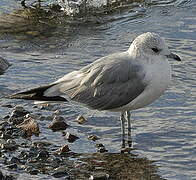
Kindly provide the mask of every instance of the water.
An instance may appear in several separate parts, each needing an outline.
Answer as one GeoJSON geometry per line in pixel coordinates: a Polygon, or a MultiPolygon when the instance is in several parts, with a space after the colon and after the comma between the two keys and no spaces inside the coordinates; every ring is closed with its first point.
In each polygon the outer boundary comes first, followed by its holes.
{"type": "MultiPolygon", "coordinates": [[[[149,31],[156,32],[165,38],[170,48],[182,58],[182,63],[171,61],[173,72],[173,84],[161,98],[148,107],[132,112],[134,145],[136,149],[133,153],[137,154],[141,157],[145,157],[157,165],[159,176],[166,179],[179,180],[187,180],[196,179],[196,103],[195,74],[196,50],[196,5],[195,1],[184,0],[147,1],[135,1],[129,2],[126,6],[117,8],[109,13],[104,13],[97,15],[88,14],[84,16],[75,18],[71,17],[59,16],[56,20],[48,19],[44,16],[38,22],[34,18],[31,23],[26,21],[16,24],[17,28],[13,28],[13,23],[6,23],[10,33],[0,33],[0,52],[1,56],[8,59],[12,65],[7,72],[0,77],[0,85],[1,95],[5,95],[25,89],[49,83],[57,79],[66,73],[78,69],[100,57],[114,52],[126,50],[133,39],[140,34],[149,31]]],[[[95,134],[101,137],[100,143],[103,143],[110,152],[118,152],[120,145],[120,122],[118,119],[118,114],[114,113],[91,111],[85,108],[71,105],[71,104],[53,105],[50,110],[42,112],[49,115],[56,109],[60,109],[63,115],[71,126],[68,131],[80,137],[76,143],[70,145],[72,150],[81,153],[91,153],[97,151],[94,147],[95,143],[88,141],[86,137],[90,134],[95,134]],[[78,114],[82,114],[89,120],[83,125],[79,125],[74,121],[78,114]]],[[[47,139],[57,145],[65,144],[65,142],[59,133],[54,133],[47,128],[49,121],[41,125],[42,134],[38,139],[47,139]]],[[[40,111],[32,108],[32,104],[26,101],[1,99],[0,104],[24,104],[26,109],[34,111],[40,111]]],[[[11,1],[1,1],[1,12],[12,12],[16,11],[11,1]]],[[[1,106],[0,110],[2,118],[10,110],[1,106]]],[[[5,24],[0,23],[0,31],[2,32],[5,28],[5,24]]],[[[17,5],[17,10],[21,7],[14,1],[17,5]]]]}

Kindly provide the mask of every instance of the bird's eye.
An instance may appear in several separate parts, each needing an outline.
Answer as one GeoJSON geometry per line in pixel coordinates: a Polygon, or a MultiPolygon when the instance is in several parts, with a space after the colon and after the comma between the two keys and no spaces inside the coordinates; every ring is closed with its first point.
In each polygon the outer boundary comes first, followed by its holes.
{"type": "Polygon", "coordinates": [[[160,50],[157,48],[152,48],[152,50],[156,53],[158,53],[160,50]]]}

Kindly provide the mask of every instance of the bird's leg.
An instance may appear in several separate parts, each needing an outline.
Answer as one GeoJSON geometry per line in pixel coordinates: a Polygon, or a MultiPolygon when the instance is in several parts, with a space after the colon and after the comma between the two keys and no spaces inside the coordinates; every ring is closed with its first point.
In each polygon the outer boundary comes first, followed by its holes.
{"type": "Polygon", "coordinates": [[[122,112],[120,118],[121,122],[121,126],[122,138],[122,148],[125,148],[125,121],[124,112],[122,112]]]}
{"type": "Polygon", "coordinates": [[[130,115],[131,117],[130,111],[126,111],[127,126],[127,142],[129,147],[132,147],[132,143],[131,130],[132,129],[131,126],[131,122],[130,115]]]}

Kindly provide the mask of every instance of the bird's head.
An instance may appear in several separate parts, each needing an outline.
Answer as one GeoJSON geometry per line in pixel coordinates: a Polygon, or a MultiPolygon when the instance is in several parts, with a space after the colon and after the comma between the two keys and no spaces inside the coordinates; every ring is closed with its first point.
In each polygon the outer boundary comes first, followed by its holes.
{"type": "Polygon", "coordinates": [[[159,36],[158,34],[150,32],[149,32],[142,34],[135,39],[132,43],[128,51],[133,55],[138,56],[143,55],[147,57],[153,57],[160,56],[165,57],[179,61],[181,61],[180,57],[170,51],[164,39],[159,36]]]}

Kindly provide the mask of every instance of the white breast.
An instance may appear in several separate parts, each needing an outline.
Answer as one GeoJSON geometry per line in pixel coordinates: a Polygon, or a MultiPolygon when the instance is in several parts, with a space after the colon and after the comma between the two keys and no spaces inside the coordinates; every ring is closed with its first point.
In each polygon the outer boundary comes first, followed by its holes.
{"type": "Polygon", "coordinates": [[[145,107],[153,102],[162,95],[169,85],[170,85],[171,81],[171,68],[167,60],[163,59],[159,61],[156,61],[156,63],[150,64],[146,64],[146,74],[145,79],[144,81],[148,84],[144,91],[136,98],[132,101],[126,105],[116,109],[113,111],[120,111],[133,110],[145,107]]]}

